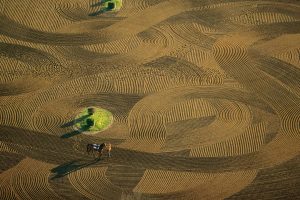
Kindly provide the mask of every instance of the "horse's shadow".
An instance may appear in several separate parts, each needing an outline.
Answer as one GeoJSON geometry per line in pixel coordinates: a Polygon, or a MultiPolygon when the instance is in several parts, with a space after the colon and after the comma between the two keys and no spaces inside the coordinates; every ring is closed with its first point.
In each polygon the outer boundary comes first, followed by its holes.
{"type": "Polygon", "coordinates": [[[76,160],[70,161],[61,165],[58,166],[52,169],[51,168],[51,173],[53,173],[56,175],[52,176],[51,180],[64,177],[65,176],[71,173],[81,169],[88,166],[92,165],[98,162],[100,160],[98,159],[94,159],[96,160],[88,161],[88,162],[81,160],[76,160]]]}

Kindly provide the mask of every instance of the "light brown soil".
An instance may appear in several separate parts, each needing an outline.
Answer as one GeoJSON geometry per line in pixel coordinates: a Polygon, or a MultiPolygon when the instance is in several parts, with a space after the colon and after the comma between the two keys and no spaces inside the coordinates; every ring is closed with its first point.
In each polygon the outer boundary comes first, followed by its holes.
{"type": "Polygon", "coordinates": [[[90,16],[98,11],[97,0],[26,0],[20,1],[0,0],[0,199],[133,199],[140,200],[195,199],[300,199],[300,8],[300,3],[296,0],[251,1],[161,0],[123,0],[123,6],[118,13],[106,13],[90,16]],[[73,130],[73,121],[77,111],[90,106],[102,107],[114,114],[114,124],[105,131],[90,135],[73,130]],[[85,152],[87,143],[112,142],[112,157],[108,159],[106,153],[98,161],[85,152]]]}

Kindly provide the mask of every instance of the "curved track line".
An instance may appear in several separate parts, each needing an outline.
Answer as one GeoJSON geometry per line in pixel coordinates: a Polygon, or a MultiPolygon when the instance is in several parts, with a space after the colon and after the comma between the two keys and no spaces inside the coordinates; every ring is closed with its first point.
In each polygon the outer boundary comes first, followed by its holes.
{"type": "Polygon", "coordinates": [[[0,26],[0,33],[17,39],[31,42],[47,44],[60,45],[66,45],[64,46],[72,45],[76,45],[100,43],[106,42],[114,40],[136,34],[172,16],[184,11],[184,10],[188,9],[188,3],[183,3],[177,0],[171,0],[173,1],[163,2],[151,7],[145,10],[140,14],[132,16],[104,29],[99,32],[90,33],[82,34],[69,34],[55,33],[43,32],[29,28],[14,21],[3,15],[0,17],[1,21],[0,26]],[[156,12],[160,11],[161,15],[156,12]],[[26,32],[28,34],[23,34],[26,32]]]}
{"type": "Polygon", "coordinates": [[[172,199],[176,198],[193,199],[223,199],[230,196],[235,193],[241,190],[253,181],[256,176],[257,171],[242,171],[223,173],[210,174],[208,173],[176,172],[164,171],[157,171],[149,170],[145,175],[140,183],[135,189],[134,191],[139,192],[143,192],[143,196],[148,199],[172,199]],[[153,177],[157,177],[158,180],[165,180],[160,182],[154,181],[153,177]],[[234,185],[236,187],[231,187],[234,185]]]}
{"type": "Polygon", "coordinates": [[[53,199],[62,199],[49,187],[48,180],[49,170],[51,167],[51,165],[30,159],[25,159],[16,166],[7,172],[11,173],[9,180],[6,184],[11,186],[12,189],[16,195],[20,199],[34,199],[38,198],[53,199]],[[33,169],[33,165],[35,166],[33,169]]]}
{"type": "Polygon", "coordinates": [[[259,94],[261,98],[271,106],[279,116],[281,121],[281,128],[278,135],[267,145],[258,152],[259,159],[261,163],[265,163],[267,166],[271,166],[275,164],[278,164],[290,159],[299,154],[300,147],[299,144],[299,133],[300,127],[298,121],[300,120],[299,99],[296,95],[290,92],[279,83],[278,83],[276,79],[263,72],[255,66],[251,60],[258,60],[246,51],[247,43],[241,43],[241,38],[230,38],[226,37],[215,44],[214,53],[217,60],[222,68],[228,73],[235,78],[248,89],[253,92],[259,94]],[[282,154],[284,150],[285,157],[277,156],[282,154]],[[293,148],[289,147],[293,146],[293,148]]]}
{"type": "Polygon", "coordinates": [[[120,198],[121,193],[122,195],[122,190],[118,187],[114,185],[106,178],[105,173],[107,169],[106,167],[102,167],[98,168],[85,168],[81,170],[75,172],[68,175],[69,180],[76,190],[77,190],[82,194],[90,199],[112,199],[118,197],[120,198]]]}

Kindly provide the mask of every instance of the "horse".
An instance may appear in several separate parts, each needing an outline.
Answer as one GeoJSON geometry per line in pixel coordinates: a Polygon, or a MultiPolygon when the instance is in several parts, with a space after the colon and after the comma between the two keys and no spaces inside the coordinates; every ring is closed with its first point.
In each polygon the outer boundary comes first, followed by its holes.
{"type": "Polygon", "coordinates": [[[106,143],[101,143],[103,144],[87,144],[86,149],[87,147],[87,153],[90,154],[88,153],[92,152],[94,157],[95,157],[95,154],[93,153],[98,152],[98,157],[99,159],[102,155],[102,153],[105,147],[106,147],[106,143]]]}
{"type": "Polygon", "coordinates": [[[107,156],[110,157],[111,157],[111,153],[110,153],[112,148],[111,143],[104,143],[100,144],[87,144],[87,152],[88,154],[92,151],[94,157],[94,153],[95,151],[98,152],[98,157],[100,158],[102,155],[104,150],[108,151],[107,152],[107,156]]]}

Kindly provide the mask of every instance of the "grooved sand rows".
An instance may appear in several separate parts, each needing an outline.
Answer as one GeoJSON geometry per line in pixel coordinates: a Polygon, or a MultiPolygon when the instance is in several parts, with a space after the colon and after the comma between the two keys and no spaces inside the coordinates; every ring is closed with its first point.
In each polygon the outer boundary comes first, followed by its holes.
{"type": "Polygon", "coordinates": [[[300,149],[300,110],[299,7],[299,1],[232,1],[167,0],[123,0],[123,6],[119,12],[99,13],[99,2],[94,0],[60,0],[55,2],[40,0],[11,1],[0,0],[0,159],[0,196],[6,199],[64,199],[73,197],[80,199],[229,199],[243,196],[251,199],[278,198],[276,188],[281,188],[280,197],[287,199],[299,197],[300,193],[290,188],[289,183],[299,183],[299,170],[287,166],[297,166],[300,149]],[[109,129],[96,134],[74,131],[72,122],[79,111],[90,106],[101,107],[110,111],[114,117],[114,122],[109,129]],[[113,143],[112,157],[95,160],[85,153],[85,144],[90,143],[99,143],[106,141],[113,143]],[[275,188],[264,196],[264,191],[258,191],[257,186],[261,184],[261,177],[276,177],[274,181],[264,182],[266,188],[275,188]],[[288,176],[277,177],[276,171],[279,166],[289,173],[296,173],[294,177],[288,176]]]}

